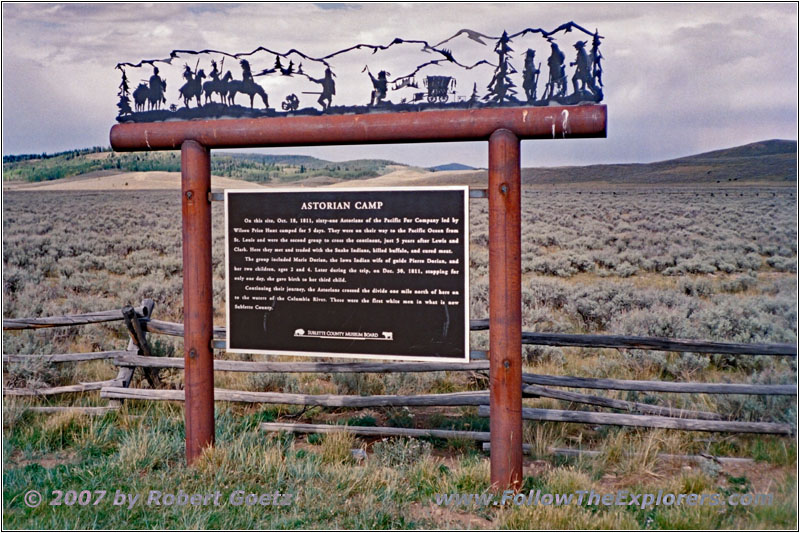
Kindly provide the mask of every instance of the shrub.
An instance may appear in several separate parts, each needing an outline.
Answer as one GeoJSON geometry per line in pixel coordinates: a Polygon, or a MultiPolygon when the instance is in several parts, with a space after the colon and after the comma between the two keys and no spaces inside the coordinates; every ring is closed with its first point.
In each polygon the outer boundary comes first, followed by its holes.
{"type": "Polygon", "coordinates": [[[385,390],[384,383],[378,378],[372,374],[358,373],[337,373],[332,375],[332,380],[339,388],[341,394],[364,395],[374,395],[383,394],[385,390]]]}
{"type": "Polygon", "coordinates": [[[297,377],[292,374],[280,372],[270,373],[261,372],[257,373],[249,373],[247,376],[247,385],[250,390],[259,391],[269,391],[293,393],[300,391],[299,383],[297,377]]]}
{"type": "Polygon", "coordinates": [[[711,295],[713,292],[713,286],[710,281],[703,279],[692,279],[690,278],[681,280],[678,284],[678,289],[683,293],[689,296],[698,296],[702,297],[711,295]]]}
{"type": "Polygon", "coordinates": [[[795,257],[789,258],[778,256],[767,258],[766,262],[769,266],[778,271],[785,272],[797,272],[797,260],[795,257]]]}
{"type": "Polygon", "coordinates": [[[745,291],[755,286],[758,280],[756,276],[750,272],[721,282],[719,284],[719,288],[721,292],[736,293],[745,291]]]}
{"type": "Polygon", "coordinates": [[[432,446],[429,442],[411,438],[392,438],[382,440],[373,445],[373,455],[379,464],[389,467],[406,467],[426,459],[431,454],[432,446]]]}

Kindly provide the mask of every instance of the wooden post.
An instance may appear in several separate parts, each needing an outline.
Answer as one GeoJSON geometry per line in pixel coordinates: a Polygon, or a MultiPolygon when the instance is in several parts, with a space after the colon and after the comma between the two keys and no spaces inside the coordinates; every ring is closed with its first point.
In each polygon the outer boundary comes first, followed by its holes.
{"type": "Polygon", "coordinates": [[[202,453],[204,449],[214,443],[214,386],[212,341],[213,321],[213,304],[211,246],[211,206],[208,195],[211,187],[209,150],[195,141],[188,140],[182,143],[181,150],[183,242],[184,308],[185,413],[186,457],[188,464],[192,464],[202,453]]]}
{"type": "MultiPolygon", "coordinates": [[[[135,311],[133,307],[128,305],[122,309],[124,320],[133,341],[139,349],[140,354],[148,357],[152,355],[148,341],[139,321],[139,316],[135,311]]],[[[154,370],[150,368],[143,369],[146,378],[150,386],[154,388],[159,388],[161,383],[158,374],[158,369],[154,370]]]]}
{"type": "Polygon", "coordinates": [[[491,483],[495,489],[520,488],[522,479],[522,398],[521,337],[521,241],[520,140],[513,132],[500,128],[489,137],[489,248],[490,346],[489,350],[490,372],[491,483]]]}
{"type": "Polygon", "coordinates": [[[520,222],[520,139],[590,138],[605,137],[607,111],[604,105],[556,106],[430,111],[422,113],[378,113],[359,115],[212,120],[153,123],[126,123],[113,126],[110,133],[111,146],[118,151],[169,150],[182,149],[184,239],[184,278],[187,444],[187,459],[191,462],[202,446],[213,442],[213,375],[210,344],[211,330],[210,208],[207,197],[210,171],[209,149],[282,146],[342,145],[413,142],[489,141],[490,265],[491,355],[492,410],[492,480],[500,486],[518,485],[521,480],[521,387],[520,222]],[[185,197],[191,192],[195,199],[185,197]]]}

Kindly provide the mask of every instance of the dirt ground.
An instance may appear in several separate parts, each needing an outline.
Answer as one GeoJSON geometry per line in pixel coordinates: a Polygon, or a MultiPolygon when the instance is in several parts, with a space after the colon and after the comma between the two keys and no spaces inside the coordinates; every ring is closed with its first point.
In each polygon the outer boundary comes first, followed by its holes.
{"type": "MultiPolygon", "coordinates": [[[[22,182],[3,183],[3,189],[9,191],[89,191],[112,190],[116,191],[157,190],[180,190],[180,173],[159,171],[143,172],[120,172],[113,170],[103,170],[49,182],[38,182],[34,183],[22,182]]],[[[354,180],[343,180],[322,176],[315,177],[295,182],[286,186],[297,187],[364,187],[411,186],[465,184],[465,173],[461,171],[432,172],[420,169],[402,167],[380,177],[354,180]]],[[[270,186],[226,177],[212,176],[212,189],[256,189],[270,186]]]]}
{"type": "Polygon", "coordinates": [[[486,184],[481,171],[445,171],[433,172],[422,169],[404,167],[378,177],[366,179],[342,181],[331,186],[336,187],[363,187],[386,186],[433,186],[462,185],[485,186],[486,184]]]}
{"type": "MultiPolygon", "coordinates": [[[[180,173],[159,171],[147,172],[125,172],[107,171],[94,172],[51,182],[42,182],[32,183],[22,182],[10,184],[3,183],[4,190],[27,191],[88,191],[111,190],[119,191],[152,190],[180,190],[180,173]]],[[[256,189],[264,187],[256,183],[224,177],[212,176],[212,189],[256,189]]]]}

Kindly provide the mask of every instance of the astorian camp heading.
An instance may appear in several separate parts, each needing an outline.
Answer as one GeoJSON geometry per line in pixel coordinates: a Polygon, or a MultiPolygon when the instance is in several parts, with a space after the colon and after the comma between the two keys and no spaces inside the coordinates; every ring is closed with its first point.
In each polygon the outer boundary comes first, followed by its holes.
{"type": "MultiPolygon", "coordinates": [[[[351,201],[342,201],[340,202],[303,202],[301,209],[304,210],[347,210],[351,209],[351,201]]],[[[357,201],[355,204],[355,209],[368,210],[378,210],[382,208],[384,202],[378,201],[357,201]]]]}

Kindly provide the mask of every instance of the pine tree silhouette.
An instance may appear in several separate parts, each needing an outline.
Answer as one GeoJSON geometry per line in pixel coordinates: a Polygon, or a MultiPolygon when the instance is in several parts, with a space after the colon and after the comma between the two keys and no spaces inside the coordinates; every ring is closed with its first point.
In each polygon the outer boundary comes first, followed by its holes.
{"type": "Polygon", "coordinates": [[[492,103],[517,102],[515,86],[509,75],[517,73],[515,68],[509,62],[510,53],[514,50],[508,45],[511,41],[506,31],[504,31],[494,50],[498,55],[498,64],[491,82],[486,88],[490,91],[483,99],[492,103]]]}
{"type": "Polygon", "coordinates": [[[472,102],[476,102],[479,98],[477,87],[477,83],[474,83],[473,90],[472,94],[469,101],[472,102]]]}
{"type": "Polygon", "coordinates": [[[129,84],[128,79],[124,70],[122,70],[122,78],[121,82],[119,86],[120,91],[118,92],[118,96],[125,96],[129,95],[129,84]]]}
{"type": "Polygon", "coordinates": [[[129,84],[128,79],[124,70],[122,70],[122,79],[119,88],[118,96],[119,100],[117,104],[119,111],[119,115],[125,115],[130,114],[133,112],[130,105],[129,90],[129,84]]]}
{"type": "Polygon", "coordinates": [[[119,111],[119,115],[127,115],[133,112],[130,105],[130,98],[126,95],[120,94],[119,101],[117,104],[119,111]]]}

